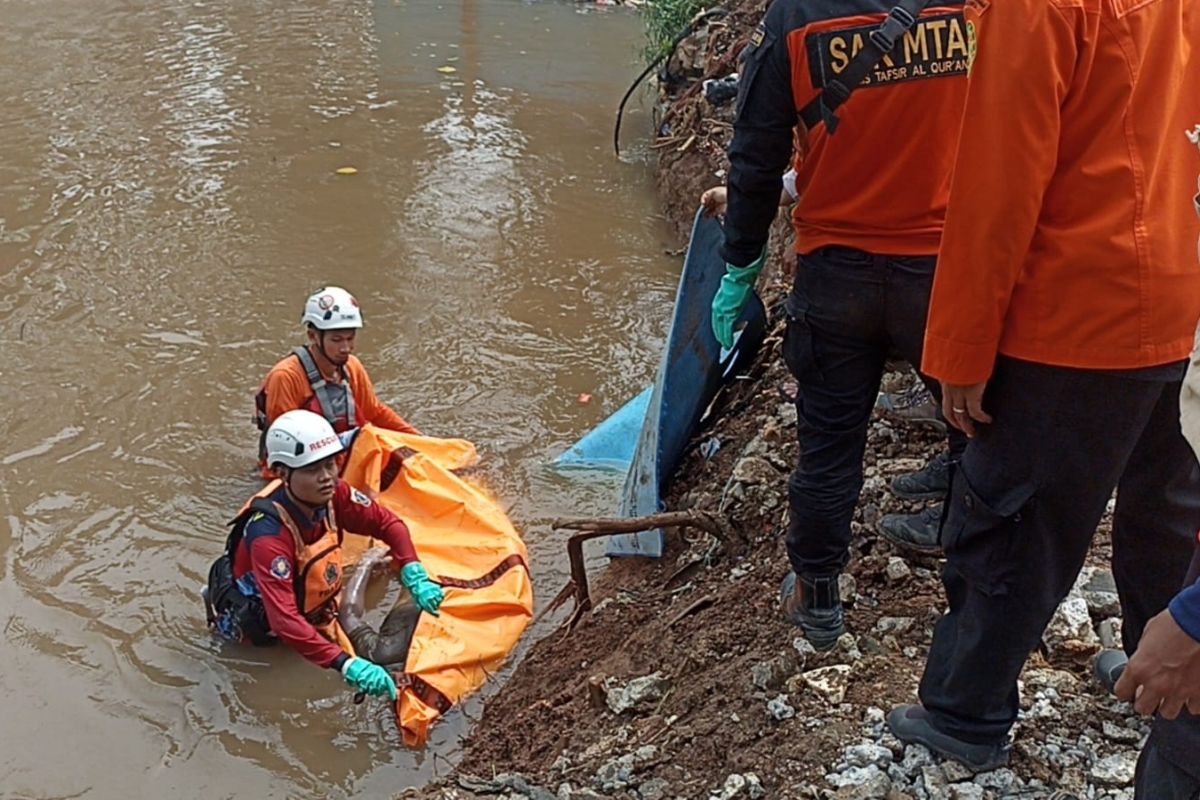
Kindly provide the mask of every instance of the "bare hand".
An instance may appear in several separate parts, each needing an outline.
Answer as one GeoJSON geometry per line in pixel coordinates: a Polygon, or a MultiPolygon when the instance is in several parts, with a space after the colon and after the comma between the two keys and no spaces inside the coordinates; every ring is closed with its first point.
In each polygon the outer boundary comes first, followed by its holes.
{"type": "Polygon", "coordinates": [[[994,419],[982,409],[982,399],[987,385],[986,381],[972,385],[959,385],[942,382],[943,404],[943,413],[948,422],[965,433],[969,438],[975,435],[974,422],[988,424],[994,419]]]}
{"type": "Polygon", "coordinates": [[[727,189],[723,186],[717,186],[707,190],[702,194],[700,202],[707,215],[713,217],[724,216],[727,204],[727,189]]]}
{"type": "Polygon", "coordinates": [[[1138,648],[1115,686],[1115,693],[1122,700],[1133,700],[1137,713],[1148,715],[1157,711],[1167,719],[1175,719],[1185,706],[1194,714],[1200,714],[1200,644],[1178,626],[1168,610],[1163,610],[1149,621],[1140,640],[1138,648]]]}

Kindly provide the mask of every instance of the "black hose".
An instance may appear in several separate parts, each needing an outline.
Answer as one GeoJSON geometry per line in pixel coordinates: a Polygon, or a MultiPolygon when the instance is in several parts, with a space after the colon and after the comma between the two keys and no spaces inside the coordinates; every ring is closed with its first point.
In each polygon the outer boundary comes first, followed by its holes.
{"type": "Polygon", "coordinates": [[[642,71],[628,88],[620,102],[617,110],[613,136],[614,152],[620,159],[619,138],[625,105],[633,93],[643,80],[662,62],[672,56],[681,42],[690,35],[699,23],[711,17],[724,16],[728,13],[725,9],[715,8],[699,12],[690,20],[680,33],[676,35],[667,49],[658,56],[642,71]]]}

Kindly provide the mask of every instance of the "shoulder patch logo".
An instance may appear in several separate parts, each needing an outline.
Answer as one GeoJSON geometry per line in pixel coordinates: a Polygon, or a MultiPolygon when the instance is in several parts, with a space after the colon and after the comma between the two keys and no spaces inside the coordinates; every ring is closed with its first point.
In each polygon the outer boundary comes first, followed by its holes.
{"type": "Polygon", "coordinates": [[[291,565],[285,556],[276,556],[272,561],[270,567],[270,571],[272,575],[281,580],[288,580],[292,577],[291,565]]]}
{"type": "Polygon", "coordinates": [[[990,0],[967,0],[964,9],[964,24],[967,42],[967,73],[969,76],[977,54],[978,44],[977,27],[979,20],[990,6],[990,0]]]}
{"type": "Polygon", "coordinates": [[[978,42],[977,37],[976,25],[974,19],[967,19],[965,23],[967,42],[967,62],[966,66],[967,74],[970,75],[974,63],[977,55],[978,42]]]}
{"type": "Polygon", "coordinates": [[[753,32],[750,38],[750,44],[754,47],[760,47],[765,38],[766,32],[765,23],[760,23],[753,32]]]}
{"type": "Polygon", "coordinates": [[[365,494],[357,489],[351,488],[350,495],[351,500],[356,503],[365,507],[370,507],[372,503],[371,499],[365,494]]]}
{"type": "MultiPolygon", "coordinates": [[[[963,12],[950,12],[921,17],[915,26],[900,38],[892,52],[884,56],[868,73],[861,86],[865,88],[885,86],[909,81],[945,78],[964,78],[967,73],[969,52],[968,31],[963,12]]],[[[822,31],[807,36],[805,42],[808,49],[810,75],[814,89],[828,85],[828,79],[840,75],[863,49],[879,25],[869,24],[822,31]]]]}
{"type": "Polygon", "coordinates": [[[340,574],[338,567],[335,563],[329,561],[324,572],[324,577],[328,585],[332,587],[337,585],[340,574]]]}

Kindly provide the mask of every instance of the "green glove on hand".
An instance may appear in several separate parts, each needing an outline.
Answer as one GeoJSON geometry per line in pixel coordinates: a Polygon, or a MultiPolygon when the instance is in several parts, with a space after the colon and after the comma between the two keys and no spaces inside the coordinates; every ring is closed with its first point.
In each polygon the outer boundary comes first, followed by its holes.
{"type": "Polygon", "coordinates": [[[352,657],[343,664],[341,671],[347,683],[357,690],[373,696],[387,694],[393,702],[398,696],[397,688],[391,675],[382,667],[363,658],[352,657]]]}
{"type": "Polygon", "coordinates": [[[728,349],[732,347],[734,339],[734,326],[752,293],[758,276],[763,269],[766,254],[765,249],[759,258],[749,265],[742,268],[726,263],[726,272],[713,299],[711,309],[711,323],[714,336],[723,348],[728,349]]]}
{"type": "Polygon", "coordinates": [[[444,599],[444,593],[441,587],[430,579],[424,566],[418,562],[411,562],[402,568],[400,577],[402,583],[409,591],[418,607],[425,611],[437,616],[439,607],[444,599]]]}

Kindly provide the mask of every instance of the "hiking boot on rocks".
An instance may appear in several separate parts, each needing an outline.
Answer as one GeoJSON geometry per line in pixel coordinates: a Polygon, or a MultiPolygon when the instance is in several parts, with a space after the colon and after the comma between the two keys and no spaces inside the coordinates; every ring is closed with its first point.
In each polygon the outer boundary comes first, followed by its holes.
{"type": "Polygon", "coordinates": [[[977,744],[966,742],[938,731],[933,725],[928,712],[921,705],[902,705],[893,709],[886,719],[892,734],[905,743],[922,745],[938,755],[955,760],[974,772],[984,772],[1000,767],[1008,761],[1009,750],[1005,744],[977,744]]]}
{"type": "Polygon", "coordinates": [[[781,602],[784,615],[789,622],[800,627],[808,640],[816,650],[828,650],[835,646],[839,637],[845,633],[844,615],[839,593],[838,575],[818,578],[802,577],[798,579],[795,572],[789,572],[781,584],[781,602]]]}
{"type": "Polygon", "coordinates": [[[928,426],[943,432],[947,430],[945,421],[938,406],[923,383],[918,380],[911,387],[900,392],[891,393],[881,392],[877,397],[875,408],[885,417],[928,426]]]}
{"type": "Polygon", "coordinates": [[[902,549],[923,555],[941,556],[940,527],[943,509],[943,504],[939,503],[924,510],[917,514],[889,514],[882,517],[878,524],[879,533],[889,542],[902,549]]]}
{"type": "Polygon", "coordinates": [[[890,486],[893,494],[906,500],[944,499],[949,489],[950,481],[950,455],[943,451],[917,472],[901,474],[893,479],[890,486]]]}

